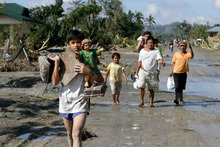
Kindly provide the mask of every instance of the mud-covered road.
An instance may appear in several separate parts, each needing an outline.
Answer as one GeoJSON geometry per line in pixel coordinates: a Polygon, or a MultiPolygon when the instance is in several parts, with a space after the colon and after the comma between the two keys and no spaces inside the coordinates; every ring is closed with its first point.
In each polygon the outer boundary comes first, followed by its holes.
{"type": "MultiPolygon", "coordinates": [[[[174,95],[173,91],[166,91],[166,84],[167,76],[171,69],[171,63],[172,55],[164,47],[164,54],[168,54],[170,57],[164,57],[167,66],[161,70],[160,81],[160,90],[155,93],[155,108],[149,108],[149,98],[147,94],[145,96],[145,105],[142,109],[136,105],[139,103],[139,96],[138,91],[132,87],[132,82],[129,78],[127,86],[124,83],[120,98],[121,105],[112,105],[111,91],[109,86],[104,97],[91,98],[91,110],[87,120],[83,136],[83,146],[92,147],[96,147],[100,146],[104,147],[143,146],[183,147],[187,146],[194,147],[216,147],[220,146],[220,99],[219,88],[220,76],[220,51],[211,51],[199,48],[194,48],[195,54],[194,60],[190,61],[190,71],[188,75],[186,91],[184,93],[184,99],[187,103],[183,106],[175,106],[173,102],[174,95]]],[[[42,83],[38,72],[0,72],[0,146],[8,147],[13,146],[41,147],[45,146],[52,147],[62,147],[67,146],[66,133],[62,120],[58,112],[58,98],[59,86],[47,85],[47,89],[43,95],[46,84],[42,83]]],[[[138,55],[137,53],[133,53],[131,49],[118,49],[121,54],[121,63],[125,66],[125,70],[128,76],[135,71],[138,55]]],[[[111,53],[105,51],[103,63],[111,63],[111,53]]],[[[101,64],[99,68],[103,68],[101,64]]]]}

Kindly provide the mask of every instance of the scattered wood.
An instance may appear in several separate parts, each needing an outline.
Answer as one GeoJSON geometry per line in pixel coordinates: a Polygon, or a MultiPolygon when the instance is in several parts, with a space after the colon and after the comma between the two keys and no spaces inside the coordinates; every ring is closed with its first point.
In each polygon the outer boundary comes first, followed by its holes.
{"type": "Polygon", "coordinates": [[[44,49],[48,46],[45,46],[46,44],[49,40],[49,37],[43,44],[40,49],[37,50],[39,51],[44,49]]]}

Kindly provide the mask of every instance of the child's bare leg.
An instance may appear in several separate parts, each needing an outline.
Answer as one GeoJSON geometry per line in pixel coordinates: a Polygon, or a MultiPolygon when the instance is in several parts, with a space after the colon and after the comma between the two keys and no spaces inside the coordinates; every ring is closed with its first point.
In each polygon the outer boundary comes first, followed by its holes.
{"type": "Polygon", "coordinates": [[[94,80],[93,76],[90,80],[91,84],[91,86],[95,86],[94,80]]]}
{"type": "Polygon", "coordinates": [[[116,93],[116,104],[120,104],[119,98],[120,94],[119,92],[117,95],[116,93]]]}
{"type": "Polygon", "coordinates": [[[144,105],[144,95],[145,91],[144,93],[144,88],[140,88],[139,90],[140,100],[140,104],[137,105],[140,106],[144,105]]]}
{"type": "Polygon", "coordinates": [[[114,104],[113,102],[114,106],[116,103],[116,94],[112,94],[114,104]]]}
{"type": "Polygon", "coordinates": [[[155,107],[153,106],[154,94],[154,90],[150,90],[150,95],[149,93],[150,99],[150,107],[155,107]]]}
{"type": "Polygon", "coordinates": [[[85,81],[85,87],[88,87],[89,86],[89,82],[90,76],[89,75],[85,75],[84,77],[85,81]]]}
{"type": "Polygon", "coordinates": [[[99,74],[95,73],[93,77],[93,80],[99,83],[105,82],[104,81],[104,79],[101,73],[99,74]]]}

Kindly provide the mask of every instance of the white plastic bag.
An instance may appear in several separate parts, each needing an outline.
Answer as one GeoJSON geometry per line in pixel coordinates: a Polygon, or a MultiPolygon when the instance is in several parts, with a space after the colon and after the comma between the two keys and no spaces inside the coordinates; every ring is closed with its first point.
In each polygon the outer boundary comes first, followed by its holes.
{"type": "Polygon", "coordinates": [[[139,80],[137,75],[134,76],[134,80],[133,87],[136,89],[138,89],[138,84],[139,80]]]}
{"type": "Polygon", "coordinates": [[[173,76],[169,76],[167,82],[167,89],[170,90],[171,90],[175,88],[175,84],[174,81],[173,76]]]}

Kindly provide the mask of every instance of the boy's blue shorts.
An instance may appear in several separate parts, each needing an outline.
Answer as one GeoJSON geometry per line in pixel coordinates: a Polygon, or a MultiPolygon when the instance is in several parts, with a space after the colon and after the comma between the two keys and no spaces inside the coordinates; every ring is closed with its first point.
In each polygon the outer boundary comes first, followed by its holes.
{"type": "Polygon", "coordinates": [[[60,113],[60,115],[70,120],[72,120],[77,116],[83,113],[87,113],[85,112],[78,112],[76,113],[60,113]]]}

